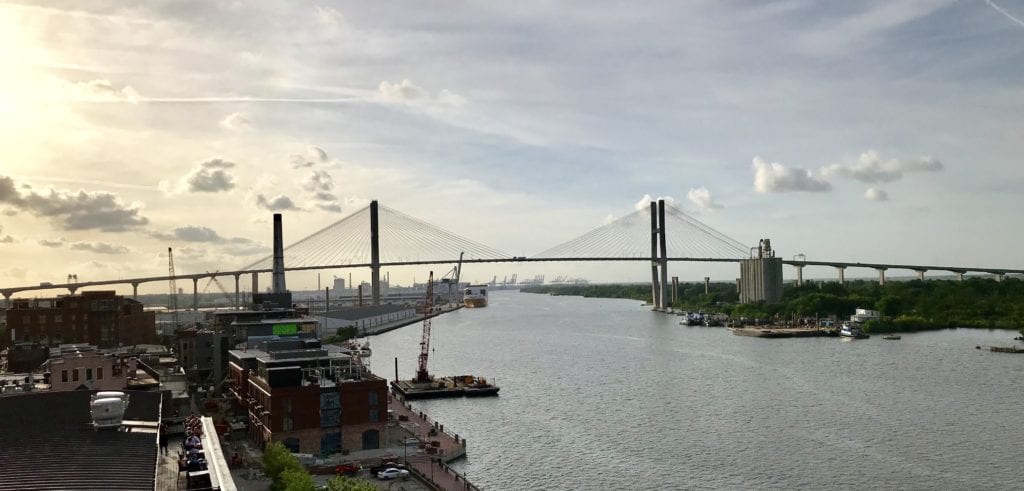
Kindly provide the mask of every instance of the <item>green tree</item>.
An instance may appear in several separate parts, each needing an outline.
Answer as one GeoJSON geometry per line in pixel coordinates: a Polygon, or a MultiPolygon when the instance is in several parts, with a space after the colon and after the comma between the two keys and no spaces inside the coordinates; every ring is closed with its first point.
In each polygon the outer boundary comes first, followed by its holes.
{"type": "Polygon", "coordinates": [[[296,457],[279,441],[268,446],[264,451],[262,459],[264,470],[264,474],[273,481],[271,488],[274,491],[283,491],[290,488],[285,487],[282,477],[286,471],[296,471],[305,472],[305,470],[296,457]]]}
{"type": "Polygon", "coordinates": [[[287,469],[281,473],[280,478],[281,489],[287,491],[316,491],[316,486],[310,474],[303,469],[287,469]]]}
{"type": "Polygon", "coordinates": [[[376,491],[377,487],[373,483],[363,479],[340,476],[330,479],[327,483],[327,491],[376,491]]]}

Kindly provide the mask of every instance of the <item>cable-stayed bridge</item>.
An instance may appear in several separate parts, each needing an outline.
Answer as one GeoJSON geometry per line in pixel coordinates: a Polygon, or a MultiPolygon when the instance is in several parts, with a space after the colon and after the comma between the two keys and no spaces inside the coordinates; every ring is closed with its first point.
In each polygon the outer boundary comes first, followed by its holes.
{"type": "MultiPolygon", "coordinates": [[[[398,211],[374,202],[368,206],[284,248],[285,271],[369,268],[373,271],[374,299],[379,296],[378,275],[381,267],[424,265],[525,262],[649,262],[652,267],[652,284],[666,285],[667,262],[739,262],[750,257],[751,248],[703,223],[669,204],[642,209],[531,256],[514,256],[492,247],[461,236],[398,211]]],[[[0,287],[0,292],[8,302],[14,293],[38,290],[65,289],[73,293],[84,287],[108,285],[131,285],[136,295],[140,284],[172,280],[193,280],[193,295],[197,294],[199,280],[225,276],[234,277],[236,305],[239,297],[240,276],[252,275],[255,292],[258,274],[272,272],[273,255],[235,270],[158,276],[11,287],[0,287]]],[[[839,282],[843,282],[845,268],[858,267],[875,269],[884,284],[887,269],[914,270],[922,280],[926,271],[937,270],[953,272],[960,277],[969,272],[990,273],[999,281],[1007,273],[1024,273],[1024,270],[1002,268],[796,260],[781,261],[796,268],[798,284],[802,283],[802,269],[807,266],[827,266],[836,268],[839,282]]]]}

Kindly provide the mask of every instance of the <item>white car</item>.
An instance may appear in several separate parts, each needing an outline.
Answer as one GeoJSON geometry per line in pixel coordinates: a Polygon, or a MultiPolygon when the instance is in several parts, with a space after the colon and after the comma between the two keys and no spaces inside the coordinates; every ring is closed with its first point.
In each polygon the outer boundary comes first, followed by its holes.
{"type": "Polygon", "coordinates": [[[404,469],[390,468],[377,473],[378,479],[386,480],[400,478],[404,478],[409,475],[409,471],[404,469]]]}

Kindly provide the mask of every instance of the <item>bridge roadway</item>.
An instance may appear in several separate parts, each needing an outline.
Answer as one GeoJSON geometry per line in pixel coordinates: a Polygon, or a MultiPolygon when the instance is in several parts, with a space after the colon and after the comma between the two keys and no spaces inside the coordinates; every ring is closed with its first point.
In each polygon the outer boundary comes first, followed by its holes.
{"type": "MultiPolygon", "coordinates": [[[[19,292],[58,289],[66,289],[73,294],[79,289],[93,286],[112,285],[133,285],[133,296],[137,296],[139,285],[144,283],[174,280],[192,280],[194,297],[198,295],[198,282],[202,279],[224,276],[233,276],[235,280],[236,305],[238,301],[240,277],[245,274],[271,273],[272,269],[262,269],[208,272],[193,274],[187,274],[93,281],[59,284],[47,283],[36,285],[0,288],[0,292],[8,304],[12,295],[19,292]]],[[[936,270],[956,273],[961,280],[965,273],[974,272],[993,274],[1000,281],[1005,274],[1023,274],[1024,269],[898,264],[827,261],[790,260],[782,260],[783,264],[791,265],[797,268],[797,283],[802,285],[802,269],[807,266],[827,266],[836,268],[839,272],[839,282],[844,282],[844,270],[851,267],[874,269],[879,272],[879,282],[885,284],[885,270],[894,269],[916,271],[920,279],[924,278],[924,272],[936,270]]],[[[658,261],[649,257],[590,257],[568,258],[528,258],[524,256],[514,256],[510,258],[486,259],[462,259],[463,264],[527,262],[605,262],[658,261]]],[[[371,268],[371,263],[286,267],[285,271],[320,270],[354,268],[371,268]]],[[[379,266],[384,267],[448,264],[459,263],[458,259],[413,261],[381,262],[379,266]]],[[[727,262],[738,263],[744,259],[720,258],[670,257],[667,261],[682,262],[727,262]]]]}

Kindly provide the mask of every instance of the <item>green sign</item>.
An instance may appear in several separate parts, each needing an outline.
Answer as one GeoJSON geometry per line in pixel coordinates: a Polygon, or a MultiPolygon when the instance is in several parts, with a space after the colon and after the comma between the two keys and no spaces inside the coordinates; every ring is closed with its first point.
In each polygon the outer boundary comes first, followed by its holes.
{"type": "Polygon", "coordinates": [[[273,327],[273,335],[293,335],[297,334],[298,330],[298,326],[294,322],[289,324],[275,324],[273,327]]]}

